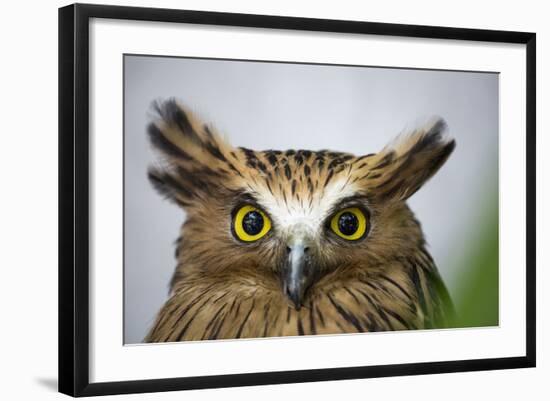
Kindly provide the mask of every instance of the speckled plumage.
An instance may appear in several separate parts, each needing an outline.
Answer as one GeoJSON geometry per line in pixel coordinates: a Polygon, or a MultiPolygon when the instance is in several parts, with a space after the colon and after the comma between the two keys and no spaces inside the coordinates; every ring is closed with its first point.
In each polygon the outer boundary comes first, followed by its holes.
{"type": "Polygon", "coordinates": [[[444,163],[454,148],[454,142],[441,135],[446,125],[439,119],[399,139],[379,152],[360,156],[325,150],[258,151],[233,147],[176,101],[170,100],[156,106],[158,117],[148,128],[152,144],[162,153],[163,164],[149,170],[150,180],[159,192],[186,210],[187,217],[182,227],[176,250],[177,264],[171,283],[170,297],[160,311],[146,339],[152,342],[314,334],[328,334],[428,328],[445,325],[449,317],[451,302],[432,258],[427,251],[421,227],[406,202],[444,163]],[[314,277],[304,296],[302,307],[296,307],[282,289],[281,272],[287,241],[298,229],[310,240],[308,250],[314,277]],[[243,244],[232,235],[232,212],[241,204],[255,204],[268,214],[274,225],[269,234],[257,242],[243,244]],[[355,205],[369,211],[369,232],[361,241],[346,241],[331,234],[326,221],[341,208],[355,205]]]}

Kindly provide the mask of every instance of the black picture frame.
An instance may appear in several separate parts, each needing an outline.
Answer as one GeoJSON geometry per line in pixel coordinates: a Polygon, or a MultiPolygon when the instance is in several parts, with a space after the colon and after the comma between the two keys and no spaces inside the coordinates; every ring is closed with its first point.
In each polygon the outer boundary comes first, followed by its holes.
{"type": "Polygon", "coordinates": [[[83,396],[212,388],[379,377],[534,367],[536,363],[535,271],[536,215],[535,193],[536,137],[536,37],[534,33],[439,27],[260,15],[80,4],[59,8],[59,391],[72,396],[83,396]],[[89,108],[89,23],[91,18],[169,22],[211,25],[395,36],[524,44],[526,48],[526,137],[527,160],[526,261],[526,355],[519,357],[466,360],[388,365],[224,375],[94,383],[89,382],[89,272],[88,268],[89,244],[89,108]]]}

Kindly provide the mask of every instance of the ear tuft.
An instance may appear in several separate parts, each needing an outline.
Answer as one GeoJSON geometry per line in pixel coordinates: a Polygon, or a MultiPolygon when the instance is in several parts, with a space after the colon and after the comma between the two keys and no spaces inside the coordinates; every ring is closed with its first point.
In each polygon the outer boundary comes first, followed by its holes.
{"type": "Polygon", "coordinates": [[[183,105],[179,105],[175,98],[170,98],[169,100],[163,101],[158,100],[153,103],[152,107],[166,126],[179,129],[181,133],[190,139],[200,144],[201,140],[196,130],[200,124],[190,111],[184,109],[183,105]]]}
{"type": "Polygon", "coordinates": [[[440,118],[434,118],[422,127],[398,136],[383,150],[387,153],[391,152],[395,153],[398,158],[406,155],[410,155],[437,149],[450,143],[454,143],[453,139],[447,135],[448,127],[445,121],[440,118]]]}
{"type": "Polygon", "coordinates": [[[148,173],[152,185],[164,196],[183,206],[186,206],[207,196],[212,195],[222,187],[229,178],[227,172],[236,169],[228,160],[228,156],[234,149],[228,144],[208,126],[200,121],[195,115],[176,100],[172,98],[165,101],[155,101],[152,107],[155,112],[155,118],[149,125],[147,130],[151,143],[163,156],[163,168],[151,168],[148,173]]]}
{"type": "Polygon", "coordinates": [[[185,187],[185,181],[182,182],[179,177],[172,172],[151,167],[148,171],[148,178],[155,190],[165,198],[183,207],[189,206],[191,200],[196,198],[198,196],[193,191],[185,187]]]}
{"type": "Polygon", "coordinates": [[[455,141],[446,135],[447,126],[444,120],[439,118],[433,120],[422,128],[415,130],[411,133],[399,137],[376,156],[378,161],[373,164],[372,170],[380,170],[371,189],[377,196],[388,199],[405,200],[415,193],[418,189],[438,171],[448,158],[455,148],[455,141]]]}

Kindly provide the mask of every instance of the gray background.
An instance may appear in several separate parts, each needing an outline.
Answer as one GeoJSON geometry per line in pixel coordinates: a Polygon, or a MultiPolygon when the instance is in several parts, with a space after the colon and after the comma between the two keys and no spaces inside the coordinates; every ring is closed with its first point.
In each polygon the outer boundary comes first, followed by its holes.
{"type": "Polygon", "coordinates": [[[164,200],[153,190],[146,177],[147,167],[159,159],[148,143],[145,128],[150,119],[150,108],[152,100],[177,97],[211,123],[235,145],[256,149],[325,148],[362,154],[378,151],[398,134],[423,122],[432,115],[439,115],[447,121],[450,135],[457,140],[456,150],[438,174],[408,201],[421,222],[432,254],[452,295],[457,292],[463,262],[468,258],[471,245],[479,239],[478,223],[483,220],[487,207],[497,207],[498,175],[498,74],[464,72],[246,62],[158,57],[124,56],[125,86],[125,194],[124,343],[141,342],[168,293],[168,283],[175,267],[174,244],[185,215],[178,207],[164,200]]]}

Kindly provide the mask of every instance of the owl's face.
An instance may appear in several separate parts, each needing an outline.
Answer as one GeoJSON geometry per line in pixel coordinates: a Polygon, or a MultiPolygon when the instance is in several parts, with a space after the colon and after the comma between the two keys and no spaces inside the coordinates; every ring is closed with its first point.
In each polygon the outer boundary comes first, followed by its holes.
{"type": "Polygon", "coordinates": [[[172,284],[174,290],[184,281],[203,280],[225,280],[242,284],[243,291],[252,293],[259,288],[283,294],[296,309],[300,308],[314,292],[331,286],[334,275],[356,279],[366,271],[382,271],[385,264],[396,259],[405,259],[424,242],[420,226],[405,203],[406,199],[419,189],[442,165],[454,148],[454,142],[443,139],[444,123],[439,120],[395,142],[378,153],[355,155],[340,152],[299,150],[275,151],[259,151],[232,147],[175,101],[168,101],[158,107],[160,118],[149,126],[149,131],[153,144],[163,153],[166,162],[163,167],[150,169],[149,177],[158,190],[186,210],[187,216],[178,245],[178,266],[172,284]]]}

